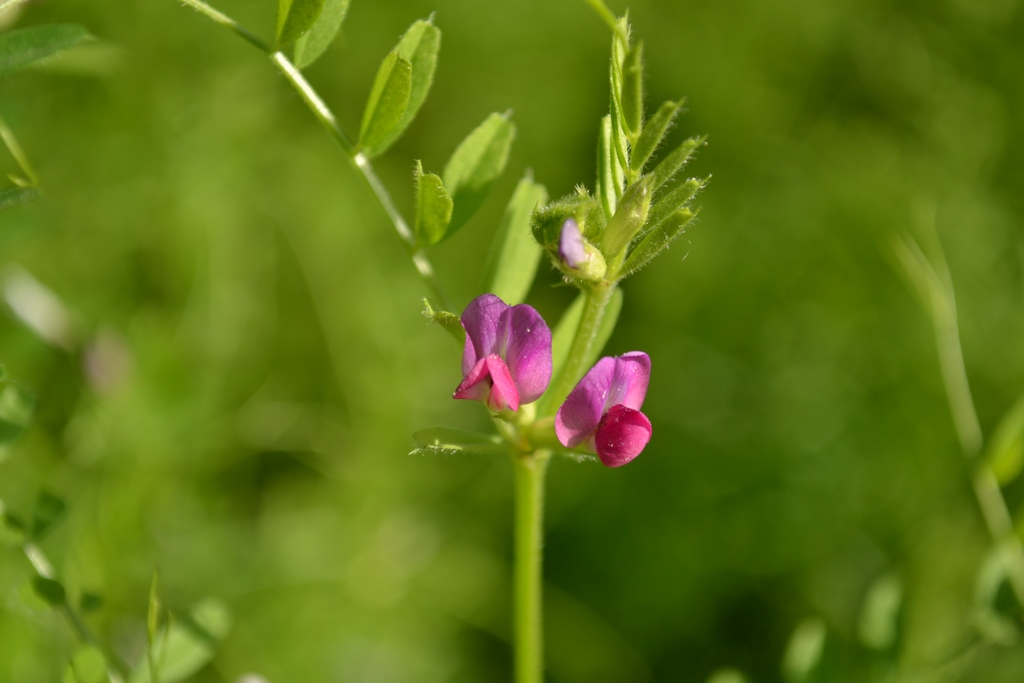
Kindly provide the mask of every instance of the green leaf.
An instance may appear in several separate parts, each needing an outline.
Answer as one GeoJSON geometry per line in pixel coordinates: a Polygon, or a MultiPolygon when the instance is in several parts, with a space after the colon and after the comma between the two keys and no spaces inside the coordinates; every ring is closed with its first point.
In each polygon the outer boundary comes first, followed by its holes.
{"type": "Polygon", "coordinates": [[[46,491],[41,491],[35,501],[31,523],[30,536],[34,541],[38,541],[45,537],[64,517],[67,509],[64,500],[46,491]]]}
{"type": "Polygon", "coordinates": [[[869,589],[864,601],[858,625],[858,633],[862,642],[868,647],[878,650],[886,650],[893,647],[899,634],[899,622],[903,599],[903,587],[898,577],[888,573],[875,581],[869,589]]]}
{"type": "Polygon", "coordinates": [[[159,683],[159,674],[156,662],[157,658],[156,645],[159,626],[160,605],[159,596],[159,572],[155,570],[151,583],[147,615],[147,663],[150,683],[159,683]]]}
{"type": "Polygon", "coordinates": [[[79,600],[79,610],[84,614],[89,614],[98,611],[103,605],[103,598],[97,594],[89,592],[83,592],[79,600]]]}
{"type": "Polygon", "coordinates": [[[643,47],[642,42],[638,42],[627,50],[622,66],[622,91],[620,101],[623,128],[631,142],[635,142],[641,131],[643,115],[643,47]]]}
{"type": "Polygon", "coordinates": [[[688,161],[690,157],[697,148],[705,143],[706,137],[702,136],[697,138],[691,138],[685,141],[668,155],[655,167],[651,173],[653,180],[652,190],[656,190],[672,179],[675,175],[688,161]]]}
{"type": "Polygon", "coordinates": [[[428,95],[434,77],[441,40],[441,31],[428,20],[417,20],[404,34],[395,49],[399,56],[411,63],[411,83],[408,104],[397,125],[378,143],[368,149],[369,156],[376,156],[387,148],[402,134],[412,121],[428,95]]]}
{"type": "Polygon", "coordinates": [[[32,396],[14,384],[9,384],[0,391],[0,446],[13,440],[27,428],[34,412],[35,402],[32,396]]]}
{"type": "MultiPolygon", "coordinates": [[[[218,643],[226,636],[231,626],[231,616],[226,606],[218,600],[209,599],[194,606],[188,619],[173,621],[160,635],[155,646],[159,683],[177,683],[189,678],[209,663],[214,657],[218,643]]],[[[131,683],[150,683],[148,664],[144,663],[135,669],[131,677],[131,683]]]]}
{"type": "Polygon", "coordinates": [[[637,242],[641,241],[644,237],[681,209],[685,207],[692,199],[706,184],[707,180],[691,178],[675,187],[668,193],[664,195],[653,204],[648,215],[646,224],[636,237],[637,242]]]}
{"type": "Polygon", "coordinates": [[[450,455],[473,454],[504,454],[509,452],[509,446],[501,441],[497,436],[484,434],[465,430],[446,428],[432,428],[418,431],[412,436],[418,447],[411,451],[409,455],[450,455]]]}
{"type": "Polygon", "coordinates": [[[622,191],[625,177],[617,155],[614,150],[614,144],[611,117],[607,115],[602,119],[599,132],[598,149],[598,162],[596,192],[599,201],[604,211],[606,218],[611,218],[616,211],[618,198],[622,191]]]}
{"type": "Polygon", "coordinates": [[[482,204],[493,182],[503,171],[507,163],[516,128],[507,115],[493,113],[462,141],[449,160],[442,174],[445,186],[449,191],[454,202],[454,212],[448,231],[449,236],[463,226],[482,204]]]}
{"type": "Polygon", "coordinates": [[[0,190],[0,210],[8,209],[32,202],[39,198],[41,194],[40,190],[36,187],[10,187],[0,190]]]}
{"type": "Polygon", "coordinates": [[[418,243],[427,246],[433,245],[444,239],[453,214],[453,202],[440,177],[435,174],[424,174],[421,163],[417,160],[414,175],[416,201],[415,234],[418,243]]]}
{"type": "Polygon", "coordinates": [[[32,579],[32,587],[35,594],[51,607],[59,607],[64,605],[66,600],[66,592],[64,588],[58,581],[41,576],[37,576],[32,579]]]}
{"type": "Polygon", "coordinates": [[[651,157],[663,140],[673,122],[682,108],[682,101],[677,102],[667,101],[662,105],[651,119],[644,126],[634,146],[633,144],[630,160],[630,166],[633,171],[640,171],[651,157]]]}
{"type": "Polygon", "coordinates": [[[27,527],[23,520],[17,515],[7,510],[1,499],[0,502],[0,542],[14,546],[20,546],[24,541],[27,534],[27,527]]]}
{"type": "Polygon", "coordinates": [[[706,683],[748,683],[748,679],[738,670],[731,668],[718,669],[707,679],[706,683]]]}
{"type": "Polygon", "coordinates": [[[1003,487],[1016,479],[1024,468],[1024,396],[1004,415],[997,427],[993,436],[989,443],[985,457],[998,481],[1003,487]]]}
{"type": "Polygon", "coordinates": [[[294,62],[297,68],[302,69],[312,64],[324,53],[339,31],[346,15],[350,3],[349,0],[325,0],[318,17],[309,30],[295,41],[293,50],[294,62]]]}
{"type": "Polygon", "coordinates": [[[408,105],[411,87],[412,67],[409,61],[401,57],[396,51],[392,51],[384,59],[379,69],[364,111],[360,134],[359,145],[365,154],[372,157],[371,150],[378,154],[385,149],[380,145],[399,123],[408,105]]]}
{"type": "Polygon", "coordinates": [[[662,222],[644,238],[639,243],[630,253],[619,272],[619,277],[624,278],[634,273],[645,266],[662,251],[668,247],[676,238],[680,236],[696,214],[688,208],[683,208],[662,222]]]}
{"type": "Polygon", "coordinates": [[[486,270],[485,291],[493,293],[510,305],[522,303],[526,298],[536,273],[543,251],[541,246],[531,234],[530,221],[533,210],[547,201],[547,192],[543,185],[536,183],[528,173],[518,184],[507,207],[497,233],[486,270]]]}
{"type": "Polygon", "coordinates": [[[798,624],[791,637],[787,646],[782,665],[783,676],[785,680],[791,683],[800,683],[809,679],[821,660],[827,635],[827,630],[824,622],[817,618],[807,618],[798,624]]]}
{"type": "Polygon", "coordinates": [[[320,16],[325,4],[325,0],[279,0],[278,5],[277,32],[277,46],[290,45],[312,28],[320,16]]]}
{"type": "Polygon", "coordinates": [[[0,35],[0,77],[21,69],[33,63],[51,56],[91,38],[89,34],[83,27],[72,24],[48,24],[9,31],[0,35]]]}
{"type": "Polygon", "coordinates": [[[79,648],[72,657],[65,671],[64,678],[64,683],[106,683],[109,679],[107,672],[105,659],[101,651],[94,646],[89,645],[79,648]]]}
{"type": "Polygon", "coordinates": [[[423,299],[424,307],[423,315],[437,324],[454,337],[459,344],[463,344],[465,340],[465,331],[461,324],[459,316],[447,311],[435,311],[428,299],[423,299]]]}
{"type": "Polygon", "coordinates": [[[997,546],[992,548],[982,562],[976,581],[974,595],[974,625],[978,632],[985,640],[1004,646],[1013,646],[1019,642],[1021,629],[1020,624],[1021,608],[1014,596],[1008,580],[1008,563],[1014,561],[1006,557],[1006,549],[997,546]]]}
{"type": "MultiPolygon", "coordinates": [[[[553,333],[552,344],[552,358],[553,376],[557,376],[566,361],[583,312],[586,294],[581,292],[560,319],[553,333]]],[[[617,287],[610,299],[587,358],[585,358],[582,365],[585,371],[589,370],[600,356],[615,328],[623,303],[623,291],[617,287]]]]}

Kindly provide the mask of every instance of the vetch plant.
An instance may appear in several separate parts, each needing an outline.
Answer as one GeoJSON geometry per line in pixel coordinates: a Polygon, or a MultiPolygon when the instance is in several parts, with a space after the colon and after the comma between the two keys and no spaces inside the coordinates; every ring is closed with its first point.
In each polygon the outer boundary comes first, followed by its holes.
{"type": "Polygon", "coordinates": [[[551,457],[561,455],[617,467],[636,459],[650,440],[654,427],[641,409],[650,379],[651,360],[642,350],[597,360],[615,326],[624,299],[619,284],[665,250],[696,216],[690,204],[707,179],[675,179],[705,139],[692,137],[655,159],[682,107],[682,101],[667,101],[648,119],[643,106],[643,45],[632,39],[627,17],[618,18],[599,0],[587,0],[612,31],[609,113],[597,125],[597,177],[591,190],[581,184],[569,195],[549,203],[546,189],[528,174],[518,183],[495,236],[483,289],[458,316],[448,310],[427,251],[467,224],[506,165],[516,130],[508,114],[491,114],[457,146],[440,174],[427,171],[418,160],[413,167],[414,218],[407,222],[372,167],[371,159],[383,153],[412,123],[432,84],[442,34],[430,19],[415,22],[382,61],[365,106],[358,137],[350,137],[300,71],[321,55],[343,22],[348,0],[279,0],[276,36],[268,42],[201,0],[181,0],[215,22],[230,29],[265,54],[339,144],[344,155],[368,187],[406,248],[429,293],[424,312],[462,344],[462,377],[452,397],[480,401],[487,407],[495,432],[490,434],[440,427],[416,432],[417,454],[479,453],[508,455],[515,471],[514,594],[515,679],[520,683],[539,683],[543,677],[541,594],[544,479],[551,457]],[[552,329],[525,300],[545,251],[567,284],[580,291],[576,300],[552,329]]]}

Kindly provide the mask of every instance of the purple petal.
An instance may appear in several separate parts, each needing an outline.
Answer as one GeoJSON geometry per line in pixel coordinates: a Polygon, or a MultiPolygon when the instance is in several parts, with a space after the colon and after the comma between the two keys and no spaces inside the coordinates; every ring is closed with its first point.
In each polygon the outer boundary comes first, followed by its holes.
{"type": "Polygon", "coordinates": [[[649,356],[643,352],[634,351],[614,358],[614,370],[602,412],[608,412],[614,405],[622,405],[637,411],[641,408],[647,392],[650,377],[651,365],[649,356]]]}
{"type": "Polygon", "coordinates": [[[530,403],[538,399],[548,387],[552,372],[552,337],[550,329],[537,311],[526,304],[519,304],[508,309],[502,315],[502,327],[507,330],[507,339],[504,345],[504,357],[522,403],[530,403]]]}
{"type": "Polygon", "coordinates": [[[461,323],[467,334],[462,365],[463,376],[467,376],[480,359],[492,354],[501,353],[505,334],[499,322],[502,313],[511,308],[494,294],[484,294],[474,299],[466,308],[461,317],[461,323]]]}
{"type": "Polygon", "coordinates": [[[588,261],[588,255],[585,249],[583,237],[576,221],[570,217],[563,224],[559,241],[558,251],[560,260],[571,268],[576,269],[588,261]]]}
{"type": "Polygon", "coordinates": [[[452,398],[484,401],[492,411],[510,410],[514,412],[518,410],[520,403],[520,396],[508,368],[503,360],[494,353],[479,360],[470,370],[454,393],[452,398]]]}
{"type": "Polygon", "coordinates": [[[614,405],[601,421],[595,436],[595,444],[597,453],[603,464],[609,467],[619,467],[629,462],[639,455],[650,440],[652,433],[652,426],[649,420],[642,412],[620,405],[614,405]]]}
{"type": "Polygon", "coordinates": [[[568,448],[574,448],[587,440],[598,426],[604,412],[605,404],[615,373],[617,359],[610,357],[603,357],[593,366],[570,393],[558,411],[555,422],[556,434],[560,442],[568,448]]]}

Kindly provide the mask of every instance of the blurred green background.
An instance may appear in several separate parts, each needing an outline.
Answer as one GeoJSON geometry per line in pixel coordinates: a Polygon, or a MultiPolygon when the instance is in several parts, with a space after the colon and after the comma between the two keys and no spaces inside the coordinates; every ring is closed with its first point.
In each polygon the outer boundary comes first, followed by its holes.
{"type": "MultiPolygon", "coordinates": [[[[655,367],[646,406],[656,433],[644,456],[620,471],[556,460],[549,481],[546,559],[548,676],[555,683],[703,681],[719,667],[734,666],[755,681],[781,681],[787,643],[799,623],[827,633],[817,680],[1021,681],[1024,650],[978,641],[974,586],[989,544],[948,413],[929,320],[892,263],[890,237],[936,225],[957,290],[967,370],[986,435],[1024,390],[1024,11],[1018,0],[636,1],[629,5],[635,31],[646,42],[649,106],[686,94],[689,108],[673,136],[710,136],[688,173],[713,176],[687,240],[624,285],[626,305],[607,352],[648,351],[655,367]],[[858,636],[866,594],[883,577],[896,577],[904,595],[896,644],[872,650],[858,636]]],[[[60,297],[74,320],[73,338],[92,341],[87,357],[46,344],[8,311],[0,319],[0,361],[38,399],[38,418],[0,463],[0,499],[22,511],[43,488],[68,500],[69,516],[43,545],[70,589],[104,596],[89,625],[127,662],[142,656],[149,580],[159,566],[165,602],[178,613],[207,595],[222,598],[234,612],[234,629],[197,681],[233,681],[253,671],[273,682],[509,681],[511,472],[505,460],[410,458],[411,432],[429,426],[487,427],[479,405],[447,399],[459,380],[459,349],[420,315],[423,288],[381,212],[294,92],[252,47],[172,0],[67,1],[29,4],[18,25],[70,20],[87,26],[103,43],[78,57],[0,81],[0,108],[43,178],[45,201],[0,215],[0,263],[17,264],[60,297]]],[[[519,131],[508,170],[475,220],[431,254],[455,309],[481,292],[484,254],[514,183],[528,167],[554,197],[593,180],[598,119],[607,109],[608,31],[583,1],[354,0],[340,38],[307,75],[353,134],[378,63],[410,23],[433,12],[444,34],[435,85],[417,121],[376,166],[408,215],[413,158],[437,172],[460,139],[490,112],[512,109],[519,131]]],[[[0,548],[0,681],[57,681],[75,643],[64,621],[22,599],[31,568],[15,548],[0,548]]],[[[274,29],[273,0],[219,0],[217,6],[265,37],[274,29]]],[[[546,267],[529,300],[552,322],[572,298],[546,267]]],[[[1016,512],[1024,487],[1011,485],[1006,496],[1016,512]]]]}

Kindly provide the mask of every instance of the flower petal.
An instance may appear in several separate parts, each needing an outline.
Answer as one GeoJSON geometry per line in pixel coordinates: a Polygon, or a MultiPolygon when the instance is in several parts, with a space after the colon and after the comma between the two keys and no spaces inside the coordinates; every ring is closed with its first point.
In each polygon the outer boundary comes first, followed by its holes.
{"type": "Polygon", "coordinates": [[[469,371],[454,393],[453,398],[458,399],[479,400],[485,403],[493,411],[510,410],[514,412],[518,410],[520,403],[520,395],[504,361],[494,353],[479,360],[469,371]]]}
{"type": "Polygon", "coordinates": [[[648,418],[641,412],[622,405],[614,405],[602,419],[595,435],[595,442],[597,453],[603,464],[609,467],[618,467],[628,463],[640,454],[651,438],[652,426],[648,418]]]}
{"type": "Polygon", "coordinates": [[[568,448],[574,448],[585,442],[598,426],[604,412],[606,399],[614,377],[617,359],[610,357],[603,357],[593,366],[570,393],[560,408],[556,416],[555,427],[559,441],[568,448]]]}
{"type": "Polygon", "coordinates": [[[552,372],[552,335],[550,329],[537,311],[526,304],[519,304],[508,309],[501,317],[504,324],[500,326],[507,330],[507,335],[504,345],[504,357],[513,381],[517,387],[522,404],[530,403],[538,399],[548,387],[552,372]]]}
{"type": "Polygon", "coordinates": [[[650,377],[651,363],[649,356],[643,352],[634,351],[614,358],[614,372],[605,401],[602,412],[607,412],[615,405],[623,405],[634,410],[641,408],[647,392],[650,377]]]}
{"type": "Polygon", "coordinates": [[[577,223],[574,219],[570,218],[563,223],[559,241],[558,250],[559,257],[569,268],[576,269],[587,262],[588,257],[581,232],[577,223]]]}
{"type": "Polygon", "coordinates": [[[500,323],[501,314],[511,308],[494,294],[484,294],[474,299],[466,308],[461,317],[461,323],[467,334],[465,343],[462,367],[463,375],[467,376],[479,360],[489,355],[501,353],[504,349],[499,347],[505,338],[500,323]]]}

